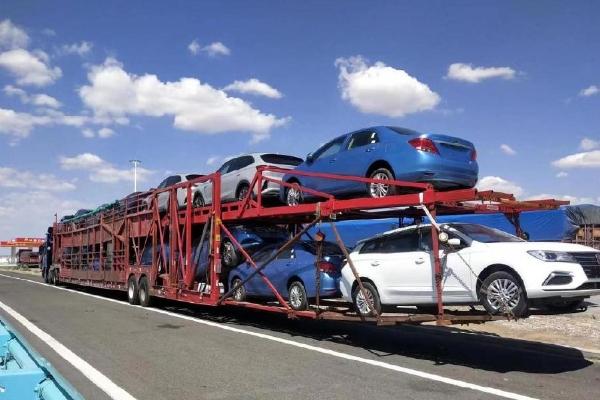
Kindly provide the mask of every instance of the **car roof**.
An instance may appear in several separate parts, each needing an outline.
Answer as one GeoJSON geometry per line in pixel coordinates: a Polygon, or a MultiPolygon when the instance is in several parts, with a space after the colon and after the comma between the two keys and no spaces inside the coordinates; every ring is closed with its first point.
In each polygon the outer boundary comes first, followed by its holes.
{"type": "MultiPolygon", "coordinates": [[[[363,242],[374,239],[394,234],[400,232],[411,230],[418,228],[425,228],[433,226],[431,223],[423,223],[421,224],[415,224],[402,227],[380,233],[365,239],[363,239],[357,242],[357,245],[363,242]]],[[[480,224],[465,222],[451,222],[449,223],[442,223],[437,225],[448,225],[452,226],[461,225],[482,225],[480,224]]]]}

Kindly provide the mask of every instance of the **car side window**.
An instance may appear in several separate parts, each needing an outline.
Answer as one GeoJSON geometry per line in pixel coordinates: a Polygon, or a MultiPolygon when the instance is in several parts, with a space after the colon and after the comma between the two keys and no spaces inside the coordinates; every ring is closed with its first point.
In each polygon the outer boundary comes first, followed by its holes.
{"type": "Polygon", "coordinates": [[[411,252],[419,250],[419,237],[418,232],[413,230],[406,232],[402,232],[388,236],[387,239],[383,244],[380,250],[381,253],[392,253],[411,252]]]}
{"type": "Polygon", "coordinates": [[[358,132],[352,135],[348,144],[347,149],[352,149],[373,144],[378,143],[379,139],[377,133],[372,131],[364,131],[362,132],[358,132]]]}
{"type": "Polygon", "coordinates": [[[359,252],[361,254],[377,253],[381,251],[380,250],[385,240],[385,238],[378,238],[369,241],[363,244],[359,252]]]}
{"type": "Polygon", "coordinates": [[[234,160],[230,160],[226,162],[216,171],[222,174],[229,172],[230,168],[231,165],[234,160]]]}
{"type": "Polygon", "coordinates": [[[170,178],[166,178],[158,185],[158,189],[160,189],[164,188],[168,186],[168,179],[170,178]]]}
{"type": "Polygon", "coordinates": [[[420,250],[427,252],[431,252],[433,248],[432,244],[431,229],[432,228],[428,227],[426,228],[422,228],[418,229],[419,235],[419,246],[420,250]]]}
{"type": "Polygon", "coordinates": [[[166,178],[163,182],[159,187],[159,188],[163,188],[180,183],[181,179],[181,177],[177,175],[176,175],[166,178]],[[163,184],[164,182],[164,186],[162,186],[163,184]]]}
{"type": "Polygon", "coordinates": [[[231,170],[238,170],[246,167],[254,163],[254,159],[253,156],[243,156],[239,158],[238,158],[236,162],[231,170]]]}
{"type": "Polygon", "coordinates": [[[338,153],[342,146],[346,136],[342,136],[330,142],[319,149],[314,155],[314,159],[321,159],[338,153]]]}

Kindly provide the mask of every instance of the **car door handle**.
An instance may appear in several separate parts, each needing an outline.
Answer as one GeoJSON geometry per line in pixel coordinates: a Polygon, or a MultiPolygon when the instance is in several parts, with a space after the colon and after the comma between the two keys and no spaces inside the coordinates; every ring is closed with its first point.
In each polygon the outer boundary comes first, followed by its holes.
{"type": "Polygon", "coordinates": [[[380,265],[379,261],[372,261],[371,264],[371,266],[378,266],[380,265]]]}
{"type": "Polygon", "coordinates": [[[415,263],[418,264],[422,264],[426,261],[422,258],[419,258],[415,260],[415,263]]]}

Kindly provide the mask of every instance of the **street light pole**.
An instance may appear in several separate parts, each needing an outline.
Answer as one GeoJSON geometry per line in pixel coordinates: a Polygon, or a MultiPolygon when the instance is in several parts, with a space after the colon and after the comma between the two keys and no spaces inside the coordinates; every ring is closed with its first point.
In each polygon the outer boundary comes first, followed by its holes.
{"type": "Polygon", "coordinates": [[[134,170],[134,192],[137,192],[137,166],[142,162],[139,160],[134,159],[129,161],[129,162],[133,164],[134,170]]]}

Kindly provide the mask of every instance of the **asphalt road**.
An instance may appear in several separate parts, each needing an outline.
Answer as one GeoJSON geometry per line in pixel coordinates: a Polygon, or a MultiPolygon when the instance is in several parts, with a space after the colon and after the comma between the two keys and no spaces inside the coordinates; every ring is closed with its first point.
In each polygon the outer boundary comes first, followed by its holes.
{"type": "MultiPolygon", "coordinates": [[[[466,333],[457,328],[413,327],[380,328],[355,324],[288,320],[284,317],[246,310],[185,307],[172,302],[160,301],[157,308],[174,314],[145,309],[105,299],[125,300],[124,294],[107,291],[86,291],[104,298],[88,296],[22,280],[37,278],[3,272],[0,276],[0,301],[11,307],[105,375],[137,399],[433,399],[459,398],[467,400],[503,398],[493,393],[495,389],[510,392],[505,398],[524,399],[518,395],[542,399],[596,399],[600,383],[600,364],[586,360],[582,353],[571,348],[466,333]],[[473,388],[461,387],[455,380],[479,386],[473,388]]],[[[0,318],[7,320],[88,399],[107,399],[107,395],[53,350],[0,309],[0,318]]]]}

